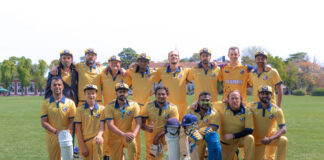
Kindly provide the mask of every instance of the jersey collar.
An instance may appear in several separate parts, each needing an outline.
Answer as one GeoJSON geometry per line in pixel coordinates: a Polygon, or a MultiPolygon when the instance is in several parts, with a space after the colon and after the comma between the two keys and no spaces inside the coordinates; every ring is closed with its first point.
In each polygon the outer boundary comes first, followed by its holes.
{"type": "MultiPolygon", "coordinates": [[[[168,103],[167,101],[164,106],[163,105],[162,109],[167,109],[168,103]]],[[[160,108],[158,104],[157,105],[157,101],[155,101],[155,106],[156,108],[160,108]]]]}
{"type": "MultiPolygon", "coordinates": [[[[84,108],[84,109],[88,109],[89,108],[89,104],[86,102],[85,101],[84,108]]],[[[96,100],[95,102],[94,109],[98,110],[98,105],[96,100]]]]}
{"type": "MultiPolygon", "coordinates": [[[[272,107],[272,103],[270,102],[269,106],[266,107],[266,109],[270,112],[272,107]]],[[[262,106],[261,102],[259,102],[258,105],[258,107],[256,108],[260,109],[264,109],[262,106]]]]}
{"type": "MultiPolygon", "coordinates": [[[[117,109],[121,108],[120,107],[117,99],[116,98],[115,107],[117,109]]],[[[126,100],[126,102],[124,106],[124,107],[128,107],[129,105],[128,100],[126,100]]]]}
{"type": "MultiPolygon", "coordinates": [[[[196,113],[200,113],[201,108],[199,104],[198,105],[198,106],[196,110],[195,111],[196,113]]],[[[212,114],[211,113],[211,107],[209,107],[206,113],[206,115],[212,114]]]]}
{"type": "Polygon", "coordinates": [[[239,111],[235,111],[231,109],[229,105],[227,106],[226,110],[228,110],[228,109],[233,112],[234,116],[237,115],[245,114],[245,108],[243,104],[240,105],[240,110],[239,111]]]}
{"type": "MultiPolygon", "coordinates": [[[[51,96],[49,100],[49,103],[51,103],[55,102],[55,100],[53,96],[51,96]]],[[[59,102],[65,103],[65,96],[63,95],[59,102]]]]}
{"type": "Polygon", "coordinates": [[[148,74],[146,75],[150,76],[150,70],[149,66],[146,67],[146,71],[144,72],[139,72],[139,66],[137,66],[136,69],[136,73],[142,73],[142,77],[144,74],[148,74]]]}
{"type": "MultiPolygon", "coordinates": [[[[235,69],[237,67],[239,67],[243,66],[241,62],[240,62],[236,65],[235,69]]],[[[230,62],[229,64],[228,62],[227,66],[231,68],[233,68],[230,62]]]]}
{"type": "MultiPolygon", "coordinates": [[[[199,68],[203,68],[202,63],[201,61],[198,65],[199,68]]],[[[210,62],[208,67],[211,69],[212,69],[212,66],[210,62]]]]}
{"type": "MultiPolygon", "coordinates": [[[[169,65],[166,70],[167,73],[170,73],[171,72],[171,68],[170,65],[169,65]]],[[[181,72],[181,67],[179,65],[176,71],[177,72],[181,72]]]]}

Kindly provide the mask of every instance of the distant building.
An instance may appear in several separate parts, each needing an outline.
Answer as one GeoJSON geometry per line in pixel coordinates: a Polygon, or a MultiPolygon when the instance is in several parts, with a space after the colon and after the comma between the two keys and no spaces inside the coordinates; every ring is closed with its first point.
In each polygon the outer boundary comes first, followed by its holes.
{"type": "MultiPolygon", "coordinates": [[[[35,82],[34,80],[30,80],[30,85],[28,87],[24,87],[24,89],[21,83],[20,83],[18,79],[14,79],[7,89],[8,89],[9,93],[7,94],[12,96],[19,95],[38,95],[39,91],[34,88],[36,88],[35,86],[35,82]]],[[[0,88],[4,86],[2,85],[4,84],[0,83],[0,88]]]]}

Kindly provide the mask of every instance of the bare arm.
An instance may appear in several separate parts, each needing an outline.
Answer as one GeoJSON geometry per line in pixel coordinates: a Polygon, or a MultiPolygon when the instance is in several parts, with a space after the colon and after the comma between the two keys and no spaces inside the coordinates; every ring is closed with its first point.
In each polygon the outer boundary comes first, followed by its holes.
{"type": "Polygon", "coordinates": [[[73,122],[74,122],[74,118],[70,118],[69,121],[69,125],[68,129],[70,133],[71,135],[74,127],[73,122]]]}
{"type": "Polygon", "coordinates": [[[81,129],[81,123],[75,123],[76,130],[77,140],[78,138],[78,143],[81,147],[82,149],[82,152],[81,150],[83,156],[87,157],[89,153],[87,146],[85,144],[81,129]]]}
{"type": "Polygon", "coordinates": [[[153,127],[151,126],[146,125],[146,118],[142,118],[141,127],[142,130],[152,133],[153,131],[153,127]]]}
{"type": "Polygon", "coordinates": [[[122,137],[125,137],[125,133],[118,129],[114,124],[114,120],[106,120],[109,131],[110,130],[116,134],[122,137]]]}
{"type": "Polygon", "coordinates": [[[105,129],[105,125],[104,121],[100,121],[100,128],[98,133],[94,139],[95,140],[97,144],[102,144],[103,142],[103,136],[102,136],[105,129]]]}
{"type": "Polygon", "coordinates": [[[142,122],[141,118],[136,118],[135,121],[136,123],[133,133],[135,136],[137,135],[141,126],[141,120],[142,122]]]}
{"type": "Polygon", "coordinates": [[[280,137],[281,135],[285,134],[287,130],[286,127],[287,126],[281,126],[280,128],[276,133],[276,134],[270,137],[269,137],[271,141],[276,139],[280,137]]]}
{"type": "Polygon", "coordinates": [[[59,132],[59,131],[48,123],[48,117],[42,117],[41,120],[42,127],[51,132],[57,135],[59,132]]]}
{"type": "Polygon", "coordinates": [[[280,107],[281,107],[282,98],[283,92],[282,88],[282,84],[278,84],[276,87],[277,91],[278,91],[277,100],[277,106],[280,107]]]}

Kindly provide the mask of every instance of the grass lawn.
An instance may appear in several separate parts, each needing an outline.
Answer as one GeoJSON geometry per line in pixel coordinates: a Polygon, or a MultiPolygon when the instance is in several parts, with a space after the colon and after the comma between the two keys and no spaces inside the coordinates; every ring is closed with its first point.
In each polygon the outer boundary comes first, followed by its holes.
{"type": "MultiPolygon", "coordinates": [[[[26,160],[31,159],[47,159],[47,154],[45,142],[45,133],[40,123],[40,113],[39,113],[42,97],[0,97],[0,160],[4,159],[8,160],[13,159],[22,159],[26,160]]],[[[319,97],[303,96],[299,97],[295,96],[284,96],[282,107],[284,111],[287,123],[287,136],[289,140],[287,159],[290,160],[302,159],[319,160],[324,156],[324,129],[323,125],[324,119],[324,97],[319,97]]],[[[192,101],[192,96],[188,96],[189,105],[192,101]]],[[[142,157],[144,157],[144,149],[142,149],[142,157]]],[[[249,100],[253,99],[249,96],[249,100]]],[[[141,144],[144,148],[144,143],[141,144]]]]}

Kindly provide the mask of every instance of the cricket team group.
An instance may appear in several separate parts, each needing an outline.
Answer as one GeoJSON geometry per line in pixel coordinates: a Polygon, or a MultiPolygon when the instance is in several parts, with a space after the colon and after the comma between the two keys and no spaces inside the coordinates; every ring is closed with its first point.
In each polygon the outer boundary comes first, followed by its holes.
{"type": "Polygon", "coordinates": [[[131,160],[148,159],[163,159],[163,150],[169,159],[189,159],[193,160],[214,159],[233,160],[238,158],[239,147],[244,160],[285,159],[288,144],[288,140],[284,135],[286,131],[285,117],[281,108],[282,94],[282,81],[276,69],[267,64],[268,53],[261,51],[255,52],[255,60],[256,66],[242,64],[239,60],[240,52],[238,47],[229,47],[228,52],[229,64],[219,64],[211,61],[212,52],[208,48],[204,48],[199,51],[201,61],[190,68],[181,67],[179,51],[173,50],[168,53],[168,63],[158,68],[149,68],[150,56],[144,53],[137,55],[137,62],[131,64],[127,70],[121,67],[122,60],[116,55],[109,57],[107,68],[96,61],[98,52],[91,48],[85,50],[85,62],[73,63],[73,54],[68,50],[63,50],[60,54],[59,65],[49,72],[46,88],[45,100],[41,104],[40,114],[42,127],[46,130],[45,136],[49,159],[54,160],[61,160],[61,151],[58,136],[61,131],[66,130],[77,137],[79,149],[79,155],[84,159],[94,160],[105,159],[118,160],[127,159],[131,160]],[[188,83],[194,83],[194,104],[188,104],[186,98],[188,83]],[[178,134],[179,140],[176,148],[166,141],[168,133],[173,136],[178,134]],[[223,98],[218,101],[217,81],[223,84],[223,98]],[[247,102],[247,87],[253,87],[253,102],[247,102]],[[140,140],[140,132],[141,128],[144,132],[145,139],[140,140]],[[145,150],[145,156],[141,156],[141,150],[145,150]],[[131,89],[133,98],[128,98],[131,89]],[[174,157],[169,154],[179,155],[174,157]],[[123,150],[127,150],[126,155],[123,150]]]}

